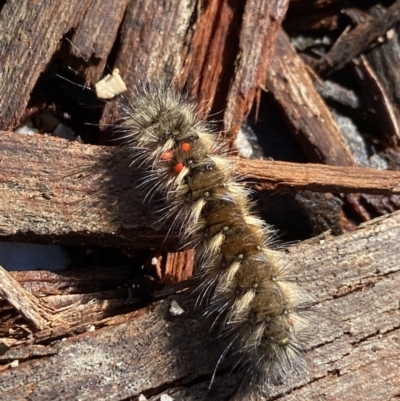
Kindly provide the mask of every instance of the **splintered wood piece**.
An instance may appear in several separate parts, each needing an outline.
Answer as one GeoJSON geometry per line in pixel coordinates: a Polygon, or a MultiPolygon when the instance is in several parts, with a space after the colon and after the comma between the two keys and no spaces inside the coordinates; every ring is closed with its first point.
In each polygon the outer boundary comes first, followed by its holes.
{"type": "MultiPolygon", "coordinates": [[[[37,136],[20,136],[16,134],[9,136],[4,133],[0,144],[2,164],[0,179],[2,195],[0,201],[1,219],[0,232],[10,240],[35,241],[44,242],[63,238],[63,244],[81,243],[123,247],[128,244],[139,247],[153,247],[163,243],[166,232],[157,232],[157,217],[154,211],[154,204],[144,201],[145,193],[138,191],[136,187],[139,177],[134,169],[129,169],[130,157],[109,147],[105,148],[84,145],[57,139],[37,136]]],[[[169,239],[172,249],[178,245],[177,236],[171,235],[169,239]]]]}
{"type": "Polygon", "coordinates": [[[118,69],[114,69],[112,73],[107,75],[101,80],[95,84],[95,88],[96,94],[99,99],[111,99],[120,94],[121,94],[127,90],[126,86],[121,77],[118,69]]]}
{"type": "MultiPolygon", "coordinates": [[[[151,0],[144,2],[130,1],[127,6],[122,23],[119,29],[119,38],[118,49],[115,59],[114,66],[119,69],[120,74],[129,90],[134,90],[138,86],[142,86],[148,83],[158,84],[163,82],[172,83],[176,77],[180,74],[185,63],[187,54],[190,47],[194,21],[196,21],[198,2],[191,0],[182,0],[171,2],[161,2],[157,0],[151,0]]],[[[118,113],[118,109],[115,104],[108,103],[104,110],[100,125],[108,126],[114,122],[118,113]]],[[[102,135],[100,143],[104,144],[110,139],[107,132],[102,135]]],[[[85,39],[91,44],[91,37],[85,39]]]]}
{"type": "MultiPolygon", "coordinates": [[[[68,270],[48,271],[44,270],[24,271],[13,271],[9,272],[10,276],[19,282],[23,288],[37,297],[52,296],[100,292],[120,287],[129,284],[132,280],[132,268],[124,266],[112,267],[90,268],[90,280],[88,280],[88,274],[84,269],[80,270],[68,270]]],[[[55,308],[63,305],[55,304],[55,308]]]]}
{"type": "Polygon", "coordinates": [[[52,2],[42,1],[25,1],[19,2],[7,1],[1,6],[0,21],[0,30],[2,34],[0,52],[2,74],[0,82],[0,129],[11,129],[18,125],[20,117],[24,114],[32,90],[40,75],[46,68],[57,50],[64,35],[77,25],[88,9],[93,0],[73,0],[71,1],[52,2]]]}
{"type": "Polygon", "coordinates": [[[177,283],[186,280],[193,275],[194,253],[193,249],[182,252],[171,252],[167,254],[165,266],[165,271],[163,277],[163,282],[165,285],[169,285],[177,283]]]}
{"type": "Polygon", "coordinates": [[[196,14],[196,2],[191,0],[181,0],[173,2],[162,2],[154,0],[143,2],[130,1],[126,9],[123,22],[120,28],[120,39],[118,53],[116,57],[115,64],[128,87],[134,88],[137,84],[141,84],[145,81],[171,80],[182,68],[190,41],[192,20],[196,14]],[[164,77],[159,75],[161,70],[167,72],[164,77]]]}
{"type": "MultiPolygon", "coordinates": [[[[114,1],[106,0],[93,0],[88,10],[83,16],[82,20],[71,38],[71,54],[79,58],[83,58],[87,64],[84,70],[84,76],[87,84],[93,84],[101,78],[113,47],[129,0],[114,1]]],[[[70,67],[74,67],[74,63],[71,63],[70,67]]]]}
{"type": "Polygon", "coordinates": [[[140,297],[138,291],[131,287],[132,281],[132,269],[114,266],[110,268],[91,268],[90,271],[62,270],[55,272],[42,271],[0,272],[0,295],[5,299],[0,301],[0,313],[3,317],[0,321],[0,331],[2,339],[0,343],[0,360],[8,360],[2,358],[1,344],[17,341],[21,344],[30,340],[26,338],[26,333],[35,327],[36,337],[39,341],[50,340],[73,333],[81,333],[86,331],[91,327],[102,327],[109,324],[110,317],[114,320],[114,315],[128,312],[139,307],[143,307],[144,303],[140,297]],[[8,304],[15,306],[16,312],[12,313],[8,304]],[[26,324],[19,319],[18,313],[27,320],[26,324]],[[30,289],[29,293],[26,288],[30,289]]]}
{"type": "Polygon", "coordinates": [[[400,141],[399,112],[400,74],[396,67],[399,54],[399,49],[400,41],[396,32],[396,28],[392,28],[387,34],[384,43],[374,47],[364,55],[360,55],[357,60],[353,63],[355,72],[361,87],[361,97],[365,105],[364,107],[370,117],[368,120],[372,123],[380,137],[383,143],[389,145],[393,148],[397,148],[400,141]]]}
{"type": "Polygon", "coordinates": [[[106,393],[108,398],[119,400],[144,394],[148,399],[159,399],[161,390],[175,399],[190,401],[206,398],[211,401],[226,399],[262,401],[267,400],[291,401],[301,399],[323,399],[347,401],[385,401],[396,397],[400,384],[398,369],[398,356],[400,352],[399,329],[400,266],[398,262],[400,227],[400,214],[396,213],[364,225],[354,232],[337,237],[326,235],[292,246],[285,257],[296,266],[296,277],[302,287],[314,295],[313,317],[307,342],[309,374],[300,376],[293,375],[280,386],[270,386],[268,396],[234,394],[243,376],[229,368],[235,361],[224,361],[219,367],[211,391],[207,391],[213,371],[224,346],[220,340],[207,341],[208,325],[204,323],[199,313],[193,313],[193,303],[186,294],[176,295],[135,312],[109,319],[106,327],[57,342],[28,345],[9,350],[2,356],[3,360],[19,359],[20,366],[0,372],[0,398],[5,401],[33,400],[48,401],[60,396],[84,400],[101,399],[106,393]],[[176,300],[185,313],[177,316],[170,315],[171,300],[176,300]],[[97,385],[86,385],[93,382],[97,385]]]}
{"type": "Polygon", "coordinates": [[[290,43],[289,39],[284,32],[280,30],[277,41],[275,53],[267,78],[266,87],[278,104],[292,133],[310,162],[344,166],[352,166],[356,164],[351,153],[328,108],[315,88],[305,65],[290,43]]]}
{"type": "Polygon", "coordinates": [[[381,170],[377,170],[369,168],[333,166],[307,163],[308,164],[272,161],[250,160],[238,159],[233,161],[236,167],[246,178],[249,181],[256,184],[256,189],[281,190],[285,190],[289,189],[298,190],[308,190],[316,192],[345,193],[353,193],[357,192],[386,195],[396,194],[400,194],[400,172],[396,171],[381,170]]]}
{"type": "Polygon", "coordinates": [[[233,73],[234,63],[238,50],[238,37],[240,37],[240,27],[246,0],[240,0],[236,2],[235,7],[228,1],[211,0],[202,4],[197,15],[196,27],[192,34],[192,44],[188,49],[183,75],[179,80],[181,84],[185,83],[191,97],[198,99],[205,115],[211,112],[221,113],[226,103],[226,97],[230,80],[233,73]]]}
{"type": "Polygon", "coordinates": [[[269,67],[274,54],[275,44],[281,24],[286,12],[289,2],[288,0],[251,0],[246,2],[242,20],[239,40],[238,51],[234,64],[235,68],[232,82],[230,84],[224,114],[224,125],[225,129],[230,131],[230,138],[235,138],[243,122],[248,115],[254,102],[260,95],[260,87],[264,82],[269,67]]]}
{"type": "Polygon", "coordinates": [[[400,0],[396,0],[381,16],[372,16],[364,22],[359,24],[352,30],[341,38],[331,49],[320,61],[317,70],[320,74],[325,74],[331,71],[342,68],[353,59],[368,49],[369,46],[381,36],[385,35],[396,23],[400,21],[400,0]]]}
{"type": "MultiPolygon", "coordinates": [[[[166,238],[168,227],[160,227],[155,204],[145,199],[147,192],[136,189],[141,173],[130,166],[130,155],[114,148],[85,145],[57,138],[38,136],[26,136],[3,132],[0,147],[1,168],[0,173],[0,235],[7,240],[39,242],[61,242],[65,244],[91,244],[122,247],[153,248],[170,251],[179,248],[179,239],[177,233],[172,233],[166,238]]],[[[357,168],[350,168],[253,160],[233,160],[238,172],[252,182],[270,189],[300,188],[321,191],[346,192],[399,193],[400,173],[396,172],[357,168]]]]}
{"type": "Polygon", "coordinates": [[[4,269],[0,265],[0,296],[13,306],[22,316],[38,330],[43,329],[48,325],[49,321],[45,318],[43,309],[40,305],[36,297],[27,291],[4,269]]]}
{"type": "MultiPolygon", "coordinates": [[[[398,63],[399,55],[400,39],[398,34],[398,25],[389,30],[383,38],[383,42],[378,45],[373,47],[362,56],[367,60],[370,69],[375,77],[369,76],[365,85],[365,90],[361,93],[366,94],[371,102],[374,96],[378,95],[377,101],[383,102],[385,101],[383,93],[387,94],[394,112],[399,121],[398,112],[400,108],[400,73],[397,67],[398,63]],[[372,83],[372,93],[368,93],[368,83],[372,83]],[[376,82],[372,81],[376,76],[376,82]],[[376,91],[376,86],[380,87],[376,91]]],[[[379,114],[379,104],[374,104],[375,113],[378,117],[376,122],[378,126],[381,126],[381,115],[379,114]]],[[[376,7],[383,13],[386,11],[383,7],[376,7]]],[[[370,102],[367,108],[371,107],[370,102]]],[[[383,136],[386,134],[382,132],[383,136]]]]}
{"type": "MultiPolygon", "coordinates": [[[[179,89],[185,87],[191,96],[196,98],[204,115],[211,113],[220,113],[225,110],[224,125],[235,132],[249,112],[256,97],[259,93],[259,85],[264,79],[273,51],[273,46],[288,4],[288,0],[242,0],[234,4],[227,0],[215,0],[199,3],[188,0],[170,3],[165,3],[154,0],[143,4],[139,2],[129,2],[121,30],[120,47],[114,63],[120,70],[127,87],[133,89],[147,81],[151,84],[158,84],[164,81],[176,83],[179,89]]],[[[114,120],[116,112],[114,106],[107,105],[101,124],[108,124],[114,120]]]]}

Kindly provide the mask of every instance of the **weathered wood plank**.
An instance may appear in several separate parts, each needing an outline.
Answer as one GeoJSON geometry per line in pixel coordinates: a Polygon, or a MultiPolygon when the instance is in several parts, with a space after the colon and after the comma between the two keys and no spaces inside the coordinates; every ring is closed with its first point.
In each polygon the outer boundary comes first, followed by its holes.
{"type": "MultiPolygon", "coordinates": [[[[198,17],[203,11],[201,6],[195,0],[181,0],[173,2],[161,2],[157,0],[151,0],[144,2],[130,1],[126,9],[123,21],[120,28],[118,42],[118,50],[115,56],[114,67],[118,68],[128,88],[134,89],[138,85],[142,85],[146,82],[178,82],[177,77],[183,76],[182,70],[187,62],[187,56],[189,49],[192,45],[192,38],[198,17]]],[[[102,119],[100,123],[105,125],[113,123],[118,113],[118,109],[115,104],[108,103],[104,110],[102,119]]],[[[105,144],[110,138],[107,132],[102,135],[100,143],[105,144]]],[[[91,44],[91,38],[87,37],[87,42],[91,44]]],[[[179,87],[183,87],[183,81],[179,87]]]]}
{"type": "MultiPolygon", "coordinates": [[[[179,240],[173,232],[166,241],[167,228],[158,226],[155,204],[144,200],[146,194],[135,189],[141,173],[129,167],[130,157],[114,148],[85,145],[60,139],[36,135],[26,136],[3,132],[0,147],[1,170],[0,175],[0,236],[9,240],[44,242],[54,241],[66,244],[91,244],[122,247],[127,246],[166,249],[179,249],[179,240]]],[[[254,160],[233,160],[238,171],[251,182],[267,188],[280,190],[291,188],[338,192],[350,192],[369,191],[373,193],[399,193],[400,173],[358,168],[348,168],[254,160]]]]}
{"type": "MultiPolygon", "coordinates": [[[[283,400],[308,399],[382,401],[397,397],[400,387],[399,363],[400,347],[399,339],[400,331],[400,270],[398,262],[400,227],[400,213],[373,221],[352,233],[336,237],[327,236],[292,246],[287,256],[298,268],[296,275],[302,286],[314,295],[316,304],[313,308],[316,316],[307,346],[311,373],[306,377],[291,377],[284,385],[270,388],[269,395],[263,398],[257,395],[235,395],[234,400],[283,400]]],[[[193,303],[184,293],[159,302],[153,305],[110,322],[112,326],[47,345],[32,345],[9,350],[2,358],[21,359],[18,367],[0,372],[0,395],[4,401],[61,399],[100,400],[118,400],[129,397],[137,397],[142,393],[149,397],[167,393],[176,399],[195,400],[215,400],[227,399],[234,394],[241,375],[224,370],[230,364],[225,364],[217,371],[217,379],[211,391],[205,390],[222,349],[218,341],[209,342],[206,328],[201,323],[198,313],[192,314],[193,303]],[[187,313],[172,317],[168,311],[171,299],[177,299],[187,313]]]]}
{"type": "Polygon", "coordinates": [[[120,176],[114,166],[123,164],[127,170],[130,160],[122,157],[111,148],[105,148],[99,153],[100,147],[80,145],[66,141],[40,137],[29,137],[13,135],[8,142],[5,135],[1,143],[4,168],[1,172],[2,196],[0,201],[2,220],[0,224],[0,232],[2,236],[12,240],[30,240],[34,238],[41,242],[63,237],[63,243],[95,243],[99,245],[108,246],[128,244],[141,246],[141,239],[148,237],[147,243],[161,244],[166,235],[151,229],[158,219],[153,213],[145,213],[152,205],[143,205],[143,196],[138,196],[135,186],[138,177],[131,168],[128,175],[120,176]],[[129,239],[124,239],[127,234],[129,239]]]}

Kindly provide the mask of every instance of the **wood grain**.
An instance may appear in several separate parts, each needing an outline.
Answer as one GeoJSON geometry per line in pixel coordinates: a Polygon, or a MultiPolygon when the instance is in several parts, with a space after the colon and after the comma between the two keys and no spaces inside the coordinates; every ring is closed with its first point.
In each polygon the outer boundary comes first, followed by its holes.
{"type": "Polygon", "coordinates": [[[333,165],[350,166],[355,166],[356,164],[344,138],[333,118],[331,113],[321,97],[316,90],[312,82],[311,78],[303,61],[294,49],[285,33],[280,29],[277,41],[276,51],[266,81],[266,89],[270,92],[277,103],[284,117],[291,132],[310,162],[333,165]]]}
{"type": "Polygon", "coordinates": [[[340,69],[356,57],[367,50],[369,46],[381,36],[385,35],[400,19],[400,1],[396,0],[381,16],[371,16],[363,23],[361,23],[334,44],[330,50],[320,61],[317,69],[320,74],[326,74],[336,69],[340,69]]]}
{"type": "Polygon", "coordinates": [[[175,399],[194,400],[277,400],[318,399],[351,401],[364,400],[382,401],[397,397],[400,386],[399,366],[400,274],[398,261],[400,228],[400,213],[372,221],[352,233],[337,237],[325,236],[290,247],[286,258],[297,267],[297,281],[315,297],[314,314],[315,319],[307,345],[310,371],[307,377],[293,377],[283,385],[270,388],[268,396],[262,397],[256,394],[245,395],[236,392],[240,377],[239,373],[230,373],[227,361],[218,369],[216,379],[211,390],[207,390],[214,367],[223,349],[219,341],[207,342],[207,324],[203,324],[198,313],[193,313],[193,301],[184,294],[177,295],[135,312],[109,319],[107,327],[49,344],[26,345],[9,350],[0,358],[4,361],[20,360],[18,367],[0,372],[0,391],[2,400],[50,400],[55,398],[88,400],[137,398],[142,393],[152,400],[159,399],[160,394],[167,393],[175,399]],[[171,316],[169,310],[171,299],[176,299],[186,312],[182,316],[171,316]]]}
{"type": "MultiPolygon", "coordinates": [[[[242,376],[231,369],[232,361],[224,361],[218,368],[213,386],[208,390],[210,380],[223,349],[217,335],[209,335],[209,322],[204,323],[188,292],[165,296],[192,284],[186,282],[153,295],[158,300],[143,307],[144,300],[123,285],[132,281],[128,270],[114,266],[102,279],[96,268],[82,272],[80,277],[63,272],[32,275],[28,285],[23,274],[7,274],[0,283],[7,288],[0,303],[0,400],[137,400],[141,394],[154,401],[166,392],[176,400],[381,400],[395,399],[400,395],[399,330],[400,271],[398,266],[400,218],[397,213],[374,221],[336,239],[328,234],[290,247],[285,255],[295,268],[296,280],[315,297],[314,321],[307,346],[310,370],[308,377],[291,377],[284,385],[271,388],[266,396],[236,392],[242,376]],[[169,313],[171,299],[176,299],[186,312],[179,317],[169,313]],[[14,297],[12,289],[19,288],[15,279],[26,289],[14,297]],[[20,302],[28,297],[38,308],[20,302]],[[28,315],[31,308],[40,316],[28,315]]],[[[298,138],[309,161],[331,164],[337,167],[260,161],[231,161],[234,168],[257,188],[281,191],[304,189],[345,193],[364,191],[388,195],[399,192],[399,172],[358,169],[325,103],[316,93],[306,67],[282,32],[277,36],[289,1],[285,0],[225,0],[161,2],[157,0],[113,2],[109,0],[65,1],[6,1],[2,3],[0,15],[0,128],[13,129],[23,117],[51,107],[52,99],[30,96],[35,87],[61,66],[75,66],[88,82],[97,79],[106,64],[118,68],[130,88],[147,80],[165,78],[196,97],[205,113],[213,116],[232,137],[251,107],[256,107],[261,85],[265,80],[293,135],[298,138]],[[69,38],[76,47],[65,46],[69,38]]],[[[172,251],[180,248],[177,234],[165,238],[167,228],[160,226],[155,210],[157,199],[144,203],[145,193],[136,190],[140,173],[129,167],[129,156],[116,149],[86,145],[42,136],[22,136],[1,131],[0,152],[0,236],[2,240],[156,249],[172,251]]],[[[310,30],[323,26],[333,30],[340,25],[339,3],[331,0],[295,1],[301,7],[321,8],[321,14],[310,15],[310,30]]],[[[332,51],[322,63],[329,61],[328,70],[350,60],[371,38],[361,42],[357,27],[332,50],[350,46],[336,58],[332,51]]],[[[193,255],[189,252],[167,255],[167,279],[184,277],[177,266],[192,265],[193,255]]],[[[107,105],[101,123],[112,123],[118,111],[107,105]]],[[[104,144],[109,138],[107,132],[98,140],[97,134],[89,139],[104,144]]],[[[385,17],[399,18],[388,10],[385,17]]]]}
{"type": "MultiPolygon", "coordinates": [[[[163,249],[172,250],[180,248],[176,232],[166,238],[168,227],[160,227],[154,202],[144,201],[147,193],[137,190],[137,183],[141,176],[140,171],[130,168],[130,157],[122,151],[109,147],[92,146],[39,135],[27,136],[3,132],[0,147],[1,170],[0,175],[0,236],[4,239],[17,241],[50,242],[60,242],[64,244],[94,244],[108,246],[163,249]]],[[[320,191],[345,192],[399,193],[400,173],[368,169],[252,160],[233,160],[236,169],[254,185],[276,190],[307,189],[320,191]]]]}
{"type": "Polygon", "coordinates": [[[11,129],[18,125],[20,117],[24,114],[31,92],[39,77],[59,48],[61,40],[73,26],[77,25],[90,6],[92,0],[78,0],[57,2],[53,1],[48,2],[23,0],[18,2],[7,1],[1,9],[0,18],[0,55],[2,75],[0,82],[0,128],[5,129],[11,129]]]}

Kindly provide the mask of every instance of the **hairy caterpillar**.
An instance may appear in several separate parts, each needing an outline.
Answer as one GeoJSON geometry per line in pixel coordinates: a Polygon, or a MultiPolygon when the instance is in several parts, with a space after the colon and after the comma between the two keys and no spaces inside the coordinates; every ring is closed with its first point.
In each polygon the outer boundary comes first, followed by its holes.
{"type": "Polygon", "coordinates": [[[307,368],[303,352],[303,334],[308,321],[303,313],[306,309],[304,293],[289,279],[289,269],[280,252],[272,249],[273,230],[252,213],[248,190],[241,185],[223,151],[224,145],[201,118],[197,107],[166,84],[148,85],[125,97],[118,129],[123,135],[126,145],[131,151],[133,165],[143,169],[143,186],[148,188],[150,195],[158,191],[165,199],[165,205],[162,211],[162,221],[172,221],[170,229],[178,228],[183,244],[193,246],[196,251],[197,274],[202,277],[200,299],[207,299],[206,315],[213,315],[227,346],[224,355],[229,352],[245,370],[262,385],[280,383],[288,372],[302,372],[307,368]]]}

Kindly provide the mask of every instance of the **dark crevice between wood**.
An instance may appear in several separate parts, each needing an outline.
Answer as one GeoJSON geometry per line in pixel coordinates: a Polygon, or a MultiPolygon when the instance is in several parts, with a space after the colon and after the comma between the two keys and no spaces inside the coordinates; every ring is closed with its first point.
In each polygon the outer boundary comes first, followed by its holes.
{"type": "MultiPolygon", "coordinates": [[[[400,324],[396,326],[394,326],[390,329],[386,330],[377,330],[376,332],[372,333],[369,334],[362,338],[358,339],[356,339],[353,343],[350,339],[349,343],[354,346],[359,346],[365,343],[367,343],[372,339],[378,339],[382,337],[383,336],[388,335],[395,332],[400,329],[400,324]]],[[[349,334],[349,337],[351,337],[351,334],[349,334]]]]}
{"type": "MultiPolygon", "coordinates": [[[[166,390],[170,390],[172,388],[177,388],[182,387],[188,389],[197,385],[205,383],[210,391],[213,391],[212,381],[213,377],[215,378],[222,377],[233,372],[229,369],[222,369],[216,371],[214,376],[213,374],[191,375],[186,376],[174,381],[164,383],[158,387],[145,390],[142,394],[147,398],[157,396],[163,394],[166,390]]],[[[126,399],[120,401],[131,401],[131,397],[126,399]]]]}
{"type": "Polygon", "coordinates": [[[387,273],[368,276],[363,277],[363,281],[358,283],[351,286],[347,285],[337,288],[337,292],[332,296],[332,299],[339,299],[347,296],[354,293],[366,291],[364,290],[375,287],[378,283],[390,278],[392,276],[396,274],[392,272],[387,272],[387,273]]]}

